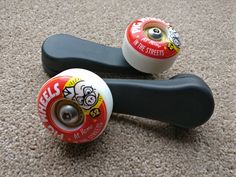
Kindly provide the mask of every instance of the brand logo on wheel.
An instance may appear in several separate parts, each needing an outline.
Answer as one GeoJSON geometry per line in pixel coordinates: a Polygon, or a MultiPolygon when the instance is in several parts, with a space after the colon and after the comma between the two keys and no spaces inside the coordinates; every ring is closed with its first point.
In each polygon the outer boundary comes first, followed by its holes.
{"type": "Polygon", "coordinates": [[[179,52],[179,49],[181,44],[180,42],[178,33],[170,26],[170,24],[162,20],[154,18],[141,18],[131,23],[128,27],[126,32],[126,36],[129,43],[135,50],[144,55],[150,57],[154,59],[167,59],[175,55],[179,52]]]}
{"type": "MultiPolygon", "coordinates": [[[[106,107],[104,101],[102,97],[96,89],[96,86],[92,85],[88,82],[77,77],[59,76],[48,81],[42,88],[39,94],[38,99],[38,112],[40,119],[44,125],[49,131],[54,136],[62,140],[63,141],[79,143],[87,142],[96,139],[96,137],[100,135],[106,125],[107,118],[106,107]],[[66,105],[68,100],[78,107],[80,111],[78,113],[82,118],[81,123],[76,127],[71,127],[67,125],[59,119],[57,118],[58,114],[56,110],[57,106],[56,107],[57,103],[63,104],[63,99],[66,105]]],[[[70,117],[68,112],[66,116],[70,117]]]]}

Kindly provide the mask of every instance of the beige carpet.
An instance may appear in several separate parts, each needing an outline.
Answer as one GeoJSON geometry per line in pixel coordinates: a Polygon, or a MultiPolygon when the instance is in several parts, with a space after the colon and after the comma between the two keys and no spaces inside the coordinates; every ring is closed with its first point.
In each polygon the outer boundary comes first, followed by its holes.
{"type": "Polygon", "coordinates": [[[236,176],[236,64],[235,60],[236,50],[236,0],[229,0],[186,1],[150,0],[146,1],[124,0],[65,1],[61,0],[42,1],[38,0],[32,1],[0,0],[0,176],[69,176],[181,176],[236,176]],[[161,74],[158,78],[165,79],[180,73],[193,73],[200,76],[209,84],[214,94],[216,106],[214,114],[210,120],[202,126],[192,130],[182,130],[160,122],[137,119],[131,116],[113,115],[105,132],[97,141],[86,145],[64,144],[51,137],[43,127],[37,116],[36,103],[36,96],[43,83],[49,78],[42,69],[40,48],[44,39],[50,35],[58,33],[66,33],[107,45],[121,47],[124,31],[129,22],[137,18],[151,16],[163,19],[173,24],[182,37],[182,51],[176,64],[169,70],[161,74]]]}

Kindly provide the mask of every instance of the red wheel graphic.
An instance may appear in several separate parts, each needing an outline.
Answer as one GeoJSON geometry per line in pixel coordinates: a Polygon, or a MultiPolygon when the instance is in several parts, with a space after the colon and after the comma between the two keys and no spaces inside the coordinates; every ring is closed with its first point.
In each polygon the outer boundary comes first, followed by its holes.
{"type": "Polygon", "coordinates": [[[110,115],[111,115],[113,102],[111,93],[105,82],[97,75],[89,71],[82,69],[71,69],[63,72],[47,81],[42,87],[38,96],[38,113],[41,120],[45,127],[56,137],[63,141],[77,143],[83,143],[95,140],[104,130],[107,125],[110,115]]]}

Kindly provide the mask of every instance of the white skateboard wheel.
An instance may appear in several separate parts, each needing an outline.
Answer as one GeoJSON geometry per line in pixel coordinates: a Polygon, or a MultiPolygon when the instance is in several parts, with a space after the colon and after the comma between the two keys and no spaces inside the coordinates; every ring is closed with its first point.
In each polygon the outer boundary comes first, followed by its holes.
{"type": "Polygon", "coordinates": [[[111,92],[106,83],[97,75],[87,70],[81,69],[70,69],[60,73],[46,82],[42,87],[38,96],[38,112],[40,119],[46,128],[56,137],[65,142],[78,143],[83,143],[92,141],[99,137],[106,127],[112,112],[113,104],[113,100],[111,92]]]}
{"type": "Polygon", "coordinates": [[[152,73],[156,74],[166,70],[171,67],[175,60],[180,50],[180,45],[181,45],[178,33],[176,32],[170,24],[162,20],[154,18],[141,18],[129,24],[126,30],[122,46],[122,50],[124,57],[129,64],[136,69],[143,72],[148,73],[152,73]]]}

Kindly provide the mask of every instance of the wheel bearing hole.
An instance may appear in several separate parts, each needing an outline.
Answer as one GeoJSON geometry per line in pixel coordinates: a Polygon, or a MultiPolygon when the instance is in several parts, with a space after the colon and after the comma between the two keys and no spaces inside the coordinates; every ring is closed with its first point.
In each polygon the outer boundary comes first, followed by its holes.
{"type": "Polygon", "coordinates": [[[76,127],[82,124],[84,119],[83,111],[82,110],[78,105],[78,104],[70,100],[62,100],[57,103],[56,102],[55,110],[55,114],[58,120],[63,124],[68,127],[76,127]]]}

